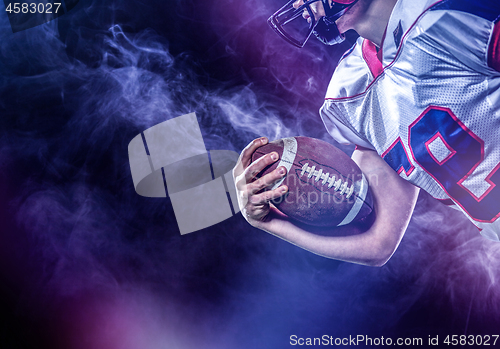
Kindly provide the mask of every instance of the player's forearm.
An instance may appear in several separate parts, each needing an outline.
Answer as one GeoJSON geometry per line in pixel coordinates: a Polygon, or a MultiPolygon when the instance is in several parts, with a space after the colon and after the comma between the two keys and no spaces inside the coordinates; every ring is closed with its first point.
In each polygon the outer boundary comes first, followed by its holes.
{"type": "MultiPolygon", "coordinates": [[[[384,234],[380,234],[378,230],[371,228],[363,232],[360,226],[353,224],[346,226],[331,228],[325,228],[321,231],[317,228],[308,228],[296,224],[278,211],[273,209],[264,222],[260,222],[257,227],[302,248],[314,253],[325,257],[364,265],[377,266],[383,265],[390,257],[394,251],[393,242],[384,239],[384,234]]],[[[374,223],[373,227],[379,227],[374,223]]]]}
{"type": "Polygon", "coordinates": [[[368,150],[362,151],[356,150],[353,158],[364,173],[369,183],[374,199],[374,220],[370,225],[364,227],[365,231],[360,230],[363,225],[352,224],[319,232],[305,226],[299,226],[275,209],[272,209],[265,221],[256,223],[259,228],[312,252],[326,257],[361,264],[377,266],[385,264],[397,248],[408,226],[418,195],[418,188],[401,178],[373,151],[368,150]]]}

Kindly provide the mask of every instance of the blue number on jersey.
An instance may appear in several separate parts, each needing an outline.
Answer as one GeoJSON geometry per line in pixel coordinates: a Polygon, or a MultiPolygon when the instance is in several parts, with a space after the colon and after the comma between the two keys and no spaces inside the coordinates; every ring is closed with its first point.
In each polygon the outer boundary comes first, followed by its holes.
{"type": "Polygon", "coordinates": [[[405,149],[399,136],[396,141],[382,154],[383,159],[399,174],[404,170],[405,173],[408,177],[415,168],[409,160],[405,149]]]}
{"type": "MultiPolygon", "coordinates": [[[[475,220],[485,222],[493,222],[500,214],[500,163],[485,178],[490,186],[480,198],[475,195],[462,184],[473,172],[484,159],[484,145],[482,140],[475,135],[453,115],[449,109],[437,107],[430,107],[410,126],[409,141],[409,147],[415,160],[420,166],[425,171],[439,183],[445,192],[475,220]],[[429,151],[429,146],[437,137],[448,148],[449,154],[443,159],[438,159],[429,151]]],[[[384,158],[397,172],[402,164],[410,161],[406,153],[400,149],[404,147],[399,143],[402,147],[394,146],[385,153],[384,158]]]]}

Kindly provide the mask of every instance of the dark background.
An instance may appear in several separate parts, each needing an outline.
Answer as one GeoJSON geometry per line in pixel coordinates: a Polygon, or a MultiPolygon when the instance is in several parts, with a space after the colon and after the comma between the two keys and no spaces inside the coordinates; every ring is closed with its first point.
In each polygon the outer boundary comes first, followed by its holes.
{"type": "Polygon", "coordinates": [[[460,212],[447,208],[422,193],[408,231],[392,259],[383,268],[371,268],[321,258],[249,226],[239,214],[213,227],[180,237],[170,200],[141,197],[135,193],[128,164],[127,143],[140,132],[160,122],[195,111],[208,149],[240,150],[249,142],[262,134],[273,139],[301,134],[333,142],[323,129],[318,113],[330,77],[339,57],[353,43],[354,35],[343,46],[325,47],[313,39],[300,51],[278,38],[265,23],[268,16],[283,4],[279,1],[194,0],[176,1],[101,1],[81,0],[76,7],[57,20],[13,34],[6,13],[0,16],[0,348],[273,348],[288,348],[291,334],[301,337],[367,335],[376,338],[418,337],[426,343],[429,336],[462,335],[500,334],[500,294],[499,275],[500,245],[484,240],[460,212]]]}

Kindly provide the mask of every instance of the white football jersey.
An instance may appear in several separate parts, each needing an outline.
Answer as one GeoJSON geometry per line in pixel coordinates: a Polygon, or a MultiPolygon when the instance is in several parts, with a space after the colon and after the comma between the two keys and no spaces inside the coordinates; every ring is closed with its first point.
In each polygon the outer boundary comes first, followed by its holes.
{"type": "Polygon", "coordinates": [[[500,13],[500,0],[443,0],[399,0],[391,14],[382,48],[379,52],[371,42],[362,38],[342,58],[331,80],[320,114],[329,133],[340,143],[351,143],[377,151],[400,176],[426,191],[435,198],[457,206],[480,228],[483,235],[500,242],[500,181],[500,74],[497,70],[500,62],[500,25],[496,24],[500,13]]]}

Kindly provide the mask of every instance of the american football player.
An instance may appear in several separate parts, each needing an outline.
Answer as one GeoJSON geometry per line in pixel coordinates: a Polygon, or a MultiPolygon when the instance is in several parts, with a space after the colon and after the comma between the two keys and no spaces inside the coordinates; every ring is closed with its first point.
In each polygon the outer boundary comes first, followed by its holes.
{"type": "Polygon", "coordinates": [[[409,223],[420,188],[445,204],[462,211],[478,228],[483,236],[495,241],[500,241],[500,139],[500,13],[500,2],[493,0],[354,0],[310,0],[305,2],[298,0],[289,2],[269,19],[271,27],[292,45],[302,47],[312,34],[328,45],[340,42],[347,30],[354,29],[360,36],[355,45],[342,57],[332,77],[320,115],[328,131],[338,142],[356,144],[352,158],[367,176],[375,201],[375,215],[373,223],[365,230],[353,235],[342,234],[343,230],[361,229],[355,226],[336,228],[339,232],[333,236],[314,234],[290,221],[268,203],[272,199],[280,196],[288,189],[282,186],[270,191],[262,191],[266,186],[282,177],[285,173],[281,168],[255,181],[255,174],[275,160],[271,154],[250,164],[251,153],[268,140],[256,139],[243,151],[234,173],[243,213],[249,223],[311,251],[327,257],[370,265],[383,265],[395,251],[409,223]],[[298,30],[290,24],[298,17],[304,17],[309,24],[307,30],[298,30]]]}

